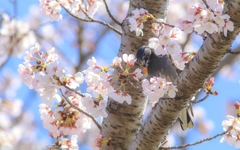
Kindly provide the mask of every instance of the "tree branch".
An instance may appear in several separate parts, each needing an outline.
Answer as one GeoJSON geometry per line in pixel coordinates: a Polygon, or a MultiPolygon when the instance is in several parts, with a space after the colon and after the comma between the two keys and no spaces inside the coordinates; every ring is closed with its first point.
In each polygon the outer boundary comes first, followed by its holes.
{"type": "Polygon", "coordinates": [[[203,143],[204,142],[212,140],[227,133],[229,130],[228,130],[226,131],[225,131],[212,137],[206,138],[201,140],[194,143],[190,143],[185,145],[176,146],[170,147],[162,147],[158,148],[161,150],[162,149],[178,149],[185,148],[191,146],[192,146],[203,143]]]}
{"type": "Polygon", "coordinates": [[[95,119],[95,118],[86,112],[82,110],[78,107],[70,102],[70,101],[63,93],[61,89],[60,90],[60,91],[62,95],[71,107],[75,108],[77,110],[81,113],[85,115],[91,119],[93,121],[100,131],[102,130],[101,126],[99,124],[95,119]]]}
{"type": "Polygon", "coordinates": [[[237,0],[233,1],[226,1],[225,9],[230,17],[234,24],[234,31],[228,33],[228,37],[225,37],[222,33],[218,34],[212,34],[207,37],[203,44],[194,58],[188,63],[183,71],[182,71],[174,82],[178,89],[177,96],[176,94],[175,100],[160,100],[153,109],[131,145],[131,149],[150,149],[152,150],[157,149],[158,145],[162,142],[169,130],[173,121],[175,121],[181,112],[182,109],[186,107],[189,103],[192,97],[203,85],[213,72],[219,63],[228,51],[231,46],[233,41],[238,34],[240,30],[240,23],[239,19],[240,9],[240,5],[237,0]]]}
{"type": "Polygon", "coordinates": [[[76,91],[75,90],[70,88],[64,84],[58,79],[58,80],[61,84],[63,86],[67,89],[72,92],[74,92],[80,96],[83,97],[85,97],[85,95],[76,91]]]}
{"type": "Polygon", "coordinates": [[[228,52],[228,53],[233,54],[240,54],[240,51],[232,51],[230,48],[228,52]]]}
{"type": "Polygon", "coordinates": [[[120,35],[122,35],[122,33],[118,30],[109,24],[104,22],[105,21],[96,20],[91,17],[80,7],[80,8],[89,19],[85,19],[78,17],[73,14],[63,6],[62,6],[66,12],[72,16],[73,17],[80,20],[85,22],[89,22],[98,23],[103,25],[111,29],[120,35]]]}
{"type": "Polygon", "coordinates": [[[105,6],[108,14],[111,19],[117,24],[120,26],[123,25],[115,19],[112,15],[108,7],[106,0],[103,0],[105,6]]]}
{"type": "Polygon", "coordinates": [[[208,93],[207,95],[204,96],[206,97],[201,98],[203,99],[191,101],[192,104],[196,104],[201,102],[207,99],[209,95],[208,93]]]}

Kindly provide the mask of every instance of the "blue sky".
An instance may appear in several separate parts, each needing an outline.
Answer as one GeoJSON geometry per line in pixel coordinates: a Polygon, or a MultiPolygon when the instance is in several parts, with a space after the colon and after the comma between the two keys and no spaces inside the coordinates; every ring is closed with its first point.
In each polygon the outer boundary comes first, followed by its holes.
{"type": "MultiPolygon", "coordinates": [[[[222,121],[226,118],[226,104],[228,100],[234,101],[239,100],[240,96],[240,92],[239,91],[240,87],[239,80],[240,82],[239,71],[239,64],[234,67],[235,71],[237,71],[237,75],[232,79],[224,77],[218,74],[215,79],[215,85],[213,89],[218,91],[219,96],[211,96],[205,101],[198,105],[204,107],[206,110],[207,118],[214,121],[214,129],[210,132],[208,136],[212,136],[223,131],[221,125],[222,121]]],[[[38,139],[46,139],[51,144],[51,139],[47,134],[49,133],[41,126],[42,124],[38,111],[38,106],[41,102],[37,94],[33,91],[29,91],[28,86],[27,88],[23,83],[20,91],[19,91],[17,96],[27,102],[25,107],[34,114],[36,120],[39,124],[37,134],[38,139]]],[[[93,54],[97,59],[100,58],[107,61],[106,63],[110,64],[112,58],[116,56],[118,47],[119,49],[120,39],[113,35],[111,35],[115,33],[110,32],[98,45],[98,50],[93,54]],[[114,39],[115,43],[103,42],[105,41],[109,41],[114,39]],[[105,54],[103,54],[101,50],[105,50],[105,54]]],[[[195,146],[189,148],[189,150],[193,150],[210,149],[227,150],[225,149],[232,150],[236,148],[230,146],[226,143],[220,144],[221,137],[218,138],[208,142],[195,146]]],[[[36,0],[27,0],[18,2],[18,8],[17,10],[18,14],[18,18],[24,18],[24,16],[28,15],[29,7],[34,4],[38,5],[40,1],[36,0]]],[[[17,74],[17,65],[23,62],[19,59],[15,58],[11,58],[3,70],[0,70],[0,76],[5,68],[10,67],[17,74]]],[[[1,12],[3,10],[8,12],[13,15],[13,10],[12,5],[7,1],[3,1],[5,2],[0,2],[1,7],[0,10],[1,12]]],[[[194,132],[188,131],[188,139],[190,143],[200,140],[202,137],[198,133],[194,132]]],[[[204,97],[203,93],[200,97],[204,97]]]]}

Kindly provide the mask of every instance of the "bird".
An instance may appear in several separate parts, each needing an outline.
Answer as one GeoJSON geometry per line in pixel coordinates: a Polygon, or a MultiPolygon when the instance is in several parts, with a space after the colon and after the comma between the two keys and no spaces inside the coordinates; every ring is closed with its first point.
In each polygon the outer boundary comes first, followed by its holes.
{"type": "MultiPolygon", "coordinates": [[[[136,61],[139,66],[143,67],[143,71],[147,74],[147,79],[149,79],[155,76],[155,77],[159,77],[164,78],[169,82],[174,82],[178,75],[177,71],[175,67],[171,62],[171,61],[168,56],[169,55],[156,55],[155,51],[151,48],[148,46],[142,45],[138,50],[136,54],[136,61]]],[[[184,130],[192,128],[194,125],[194,124],[189,114],[188,109],[189,108],[184,108],[181,112],[181,113],[179,117],[180,123],[182,130],[184,130]]]]}

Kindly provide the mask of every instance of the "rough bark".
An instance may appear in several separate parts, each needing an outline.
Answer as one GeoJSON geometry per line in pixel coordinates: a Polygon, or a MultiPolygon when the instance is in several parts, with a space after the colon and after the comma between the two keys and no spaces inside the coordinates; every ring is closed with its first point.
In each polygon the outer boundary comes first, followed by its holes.
{"type": "Polygon", "coordinates": [[[136,137],[131,145],[130,149],[136,149],[143,150],[147,149],[151,150],[158,149],[158,145],[164,140],[164,136],[166,135],[174,121],[178,116],[183,108],[187,106],[193,95],[196,91],[202,87],[204,83],[209,77],[218,65],[231,46],[233,41],[238,34],[240,30],[239,26],[240,26],[239,18],[240,12],[240,4],[237,0],[233,1],[226,1],[226,13],[230,15],[231,19],[234,23],[234,32],[228,32],[228,36],[226,37],[222,34],[213,34],[208,36],[199,50],[197,54],[181,73],[178,77],[174,82],[178,89],[179,90],[175,99],[173,100],[160,100],[156,106],[153,109],[147,120],[144,124],[136,137]]]}
{"type": "MultiPolygon", "coordinates": [[[[135,136],[138,130],[141,125],[143,115],[146,105],[147,99],[143,96],[141,88],[140,89],[135,88],[129,85],[126,89],[127,93],[131,95],[133,100],[131,106],[125,103],[121,104],[109,98],[107,109],[108,117],[103,120],[102,129],[102,134],[106,137],[112,137],[111,147],[105,147],[102,149],[128,149],[130,144],[135,136]]],[[[120,56],[124,53],[131,54],[129,53],[135,54],[140,46],[148,44],[148,39],[154,36],[151,30],[151,23],[145,23],[143,33],[144,31],[144,36],[136,37],[135,32],[130,32],[129,27],[128,19],[124,19],[122,26],[122,32],[121,45],[119,51],[118,56],[120,56]]],[[[165,18],[167,11],[168,0],[161,1],[151,0],[146,1],[142,0],[131,0],[130,3],[128,13],[126,18],[130,16],[132,11],[137,8],[144,8],[152,14],[158,18],[165,18]]],[[[138,83],[132,79],[130,79],[132,83],[140,87],[141,87],[141,83],[138,83]]],[[[116,69],[115,76],[118,72],[116,69]]],[[[115,87],[116,86],[120,83],[116,83],[115,87]]]]}

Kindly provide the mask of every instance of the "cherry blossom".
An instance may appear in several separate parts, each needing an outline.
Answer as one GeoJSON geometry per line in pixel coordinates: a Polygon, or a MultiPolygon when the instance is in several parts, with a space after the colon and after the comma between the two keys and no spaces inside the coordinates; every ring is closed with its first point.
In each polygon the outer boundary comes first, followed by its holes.
{"type": "Polygon", "coordinates": [[[62,149],[77,150],[78,150],[78,146],[77,141],[78,136],[77,135],[73,135],[72,134],[71,139],[63,138],[61,140],[59,143],[60,143],[62,149]]]}
{"type": "Polygon", "coordinates": [[[130,72],[130,70],[133,66],[136,60],[134,55],[132,54],[123,54],[122,57],[115,57],[113,60],[112,65],[109,66],[111,67],[102,67],[97,65],[97,61],[94,57],[91,59],[87,61],[89,68],[88,68],[82,72],[85,74],[85,82],[86,82],[88,86],[87,88],[87,92],[92,92],[95,98],[88,94],[84,97],[83,98],[82,97],[84,106],[87,108],[88,112],[95,117],[98,117],[100,114],[104,117],[108,116],[104,110],[106,107],[106,103],[104,100],[105,98],[110,97],[114,100],[122,104],[125,100],[128,104],[131,104],[132,99],[130,95],[129,94],[125,92],[126,80],[125,78],[129,76],[133,77],[134,79],[138,81],[142,76],[141,70],[136,68],[134,72],[130,72]],[[115,76],[112,76],[112,72],[114,66],[120,69],[119,75],[115,76]],[[121,83],[119,87],[113,87],[114,83],[116,79],[121,83]],[[120,76],[123,80],[119,80],[120,76]],[[123,62],[126,65],[122,65],[123,62]]]}
{"type": "Polygon", "coordinates": [[[74,0],[72,1],[68,1],[64,3],[64,7],[70,10],[71,13],[79,17],[84,19],[88,17],[84,14],[83,10],[84,11],[91,17],[93,17],[95,13],[96,13],[98,9],[102,4],[102,2],[98,0],[95,0],[87,1],[87,3],[82,2],[84,1],[78,0],[74,0]]]}
{"type": "Polygon", "coordinates": [[[84,14],[87,13],[92,18],[97,11],[100,5],[102,5],[102,2],[98,0],[94,0],[88,1],[85,5],[84,1],[78,0],[40,0],[40,4],[41,10],[42,10],[44,15],[49,18],[53,21],[59,21],[62,19],[62,15],[60,13],[62,8],[60,7],[63,7],[69,10],[72,14],[84,19],[88,17],[84,14]],[[84,10],[85,12],[85,13],[83,12],[84,10]]]}
{"type": "Polygon", "coordinates": [[[160,100],[159,99],[165,96],[167,96],[171,98],[174,98],[176,94],[177,90],[176,86],[175,86],[170,82],[166,82],[166,80],[162,78],[158,77],[153,77],[149,80],[145,79],[142,81],[142,86],[144,95],[148,97],[151,103],[155,104],[156,103],[160,100]]]}
{"type": "Polygon", "coordinates": [[[111,140],[111,138],[108,139],[103,136],[104,135],[99,134],[95,140],[94,141],[94,146],[98,148],[101,148],[105,146],[110,146],[111,140]]]}
{"type": "Polygon", "coordinates": [[[43,12],[44,15],[49,18],[53,21],[58,21],[62,19],[62,15],[60,14],[61,8],[61,7],[60,3],[56,0],[40,0],[40,7],[43,12]]]}
{"type": "Polygon", "coordinates": [[[160,18],[158,19],[156,19],[156,21],[152,23],[152,28],[151,29],[153,33],[157,36],[159,35],[159,31],[163,28],[164,28],[164,24],[161,24],[161,22],[165,22],[166,21],[160,18]]]}
{"type": "Polygon", "coordinates": [[[204,92],[208,94],[217,95],[218,95],[218,92],[216,91],[212,91],[212,87],[214,86],[214,77],[211,77],[205,84],[205,88],[207,89],[204,89],[204,92]]]}
{"type": "Polygon", "coordinates": [[[125,92],[123,92],[119,90],[116,90],[112,92],[107,95],[116,101],[120,103],[123,103],[125,101],[129,104],[131,104],[132,100],[131,96],[125,92]]]}
{"type": "Polygon", "coordinates": [[[31,88],[35,89],[43,99],[43,101],[47,104],[51,104],[54,100],[58,102],[61,101],[61,97],[59,94],[59,90],[62,86],[66,86],[72,89],[76,89],[77,88],[82,84],[84,80],[84,75],[80,72],[79,72],[74,75],[69,74],[65,74],[65,70],[63,66],[61,66],[58,60],[58,55],[55,54],[55,49],[53,48],[47,49],[45,53],[39,51],[41,47],[37,44],[32,48],[30,50],[26,52],[27,56],[24,57],[25,61],[24,63],[19,65],[19,67],[18,71],[22,80],[31,88]]]}
{"type": "Polygon", "coordinates": [[[121,67],[122,60],[123,59],[119,57],[115,57],[113,60],[112,64],[115,66],[119,67],[120,65],[121,67]]]}
{"type": "Polygon", "coordinates": [[[178,28],[175,27],[171,29],[169,35],[170,38],[174,40],[178,40],[182,38],[182,33],[183,35],[182,31],[178,28]]]}
{"type": "Polygon", "coordinates": [[[227,32],[229,31],[233,31],[234,27],[232,21],[231,23],[230,18],[227,14],[223,14],[224,3],[220,1],[214,1],[210,0],[206,2],[211,9],[208,9],[205,5],[201,4],[197,6],[192,6],[188,9],[190,14],[187,20],[180,20],[179,23],[179,28],[188,33],[191,33],[193,29],[199,34],[203,34],[205,32],[210,34],[215,33],[223,32],[224,36],[227,36],[227,32]]]}
{"type": "Polygon", "coordinates": [[[90,94],[86,94],[85,97],[82,98],[82,103],[85,108],[86,108],[87,112],[89,112],[92,116],[96,118],[100,116],[105,117],[103,118],[107,117],[107,113],[106,113],[105,109],[107,105],[105,100],[99,100],[101,101],[94,100],[90,94]]]}
{"type": "Polygon", "coordinates": [[[170,54],[172,59],[172,61],[177,68],[181,70],[183,70],[186,62],[182,54],[182,50],[178,43],[175,41],[182,37],[182,32],[179,30],[181,29],[173,28],[169,33],[164,31],[163,32],[159,37],[160,38],[151,38],[150,37],[148,46],[153,49],[157,55],[163,55],[170,54]]]}
{"type": "MultiPolygon", "coordinates": [[[[150,37],[148,46],[153,49],[154,49],[156,54],[159,55],[163,55],[167,54],[165,47],[165,42],[162,41],[163,38],[159,39],[161,38],[157,39],[159,38],[151,38],[150,37]]],[[[162,37],[161,35],[160,37],[162,37]]]]}
{"type": "Polygon", "coordinates": [[[2,14],[2,18],[1,22],[0,31],[1,38],[0,39],[0,53],[1,57],[9,53],[6,51],[12,49],[11,55],[16,56],[21,57],[25,50],[29,49],[32,46],[36,43],[36,38],[34,33],[27,22],[24,22],[14,19],[11,20],[9,16],[6,14],[2,14]],[[13,45],[15,46],[10,46],[13,45]]]}
{"type": "Polygon", "coordinates": [[[58,138],[58,139],[55,143],[54,145],[48,146],[48,149],[63,149],[74,150],[78,150],[78,148],[79,148],[77,143],[78,139],[78,136],[76,135],[72,135],[70,139],[69,139],[65,137],[63,138],[64,137],[58,138]]]}
{"type": "Polygon", "coordinates": [[[123,60],[126,64],[127,68],[131,68],[134,64],[136,60],[134,55],[133,54],[127,55],[128,54],[123,54],[122,56],[123,60]]]}
{"type": "Polygon", "coordinates": [[[149,13],[148,12],[148,11],[142,8],[140,9],[136,9],[132,11],[133,15],[133,16],[126,18],[128,19],[130,24],[129,27],[130,25],[130,30],[131,32],[134,31],[136,32],[136,36],[142,35],[143,37],[143,32],[142,30],[144,26],[143,27],[143,23],[147,21],[149,13]]]}
{"type": "MultiPolygon", "coordinates": [[[[0,98],[0,106],[1,104],[0,113],[0,119],[5,121],[0,121],[0,132],[1,144],[0,149],[16,149],[16,147],[20,148],[21,149],[25,149],[32,145],[25,142],[31,139],[31,142],[35,144],[39,144],[38,147],[42,149],[44,145],[42,145],[36,141],[34,141],[34,137],[36,136],[36,130],[34,130],[34,118],[32,114],[31,113],[27,113],[23,108],[23,101],[20,99],[15,99],[14,97],[10,97],[4,98],[4,96],[0,98]],[[23,142],[23,139],[22,135],[25,135],[24,140],[23,142]]],[[[1,95],[2,94],[6,91],[1,91],[1,95]]],[[[6,86],[5,84],[5,88],[9,88],[6,86]]]]}
{"type": "MultiPolygon", "coordinates": [[[[40,104],[39,107],[40,108],[39,111],[41,115],[41,119],[42,119],[44,124],[44,128],[48,129],[50,133],[50,135],[54,138],[59,138],[63,135],[75,135],[73,134],[79,135],[84,132],[91,127],[91,122],[89,118],[77,111],[72,109],[68,109],[68,111],[62,110],[51,110],[51,108],[45,104],[40,104]]],[[[84,109],[84,107],[81,108],[84,109]]]]}
{"type": "Polygon", "coordinates": [[[222,122],[223,130],[226,131],[230,129],[230,131],[224,135],[220,141],[222,144],[225,140],[229,145],[235,145],[235,148],[240,148],[239,138],[240,130],[240,123],[239,119],[236,118],[232,116],[228,115],[227,118],[227,120],[225,120],[222,122]]]}
{"type": "Polygon", "coordinates": [[[133,73],[134,74],[132,74],[134,79],[137,81],[139,81],[139,80],[143,75],[141,69],[137,68],[133,73]]]}
{"type": "Polygon", "coordinates": [[[223,130],[226,131],[227,131],[227,133],[223,135],[222,139],[220,141],[222,144],[225,140],[229,145],[234,145],[236,149],[239,149],[240,147],[240,122],[239,118],[240,110],[239,112],[240,108],[240,103],[236,101],[234,105],[237,113],[237,118],[233,116],[229,115],[226,116],[227,120],[225,120],[222,122],[223,130]]]}

